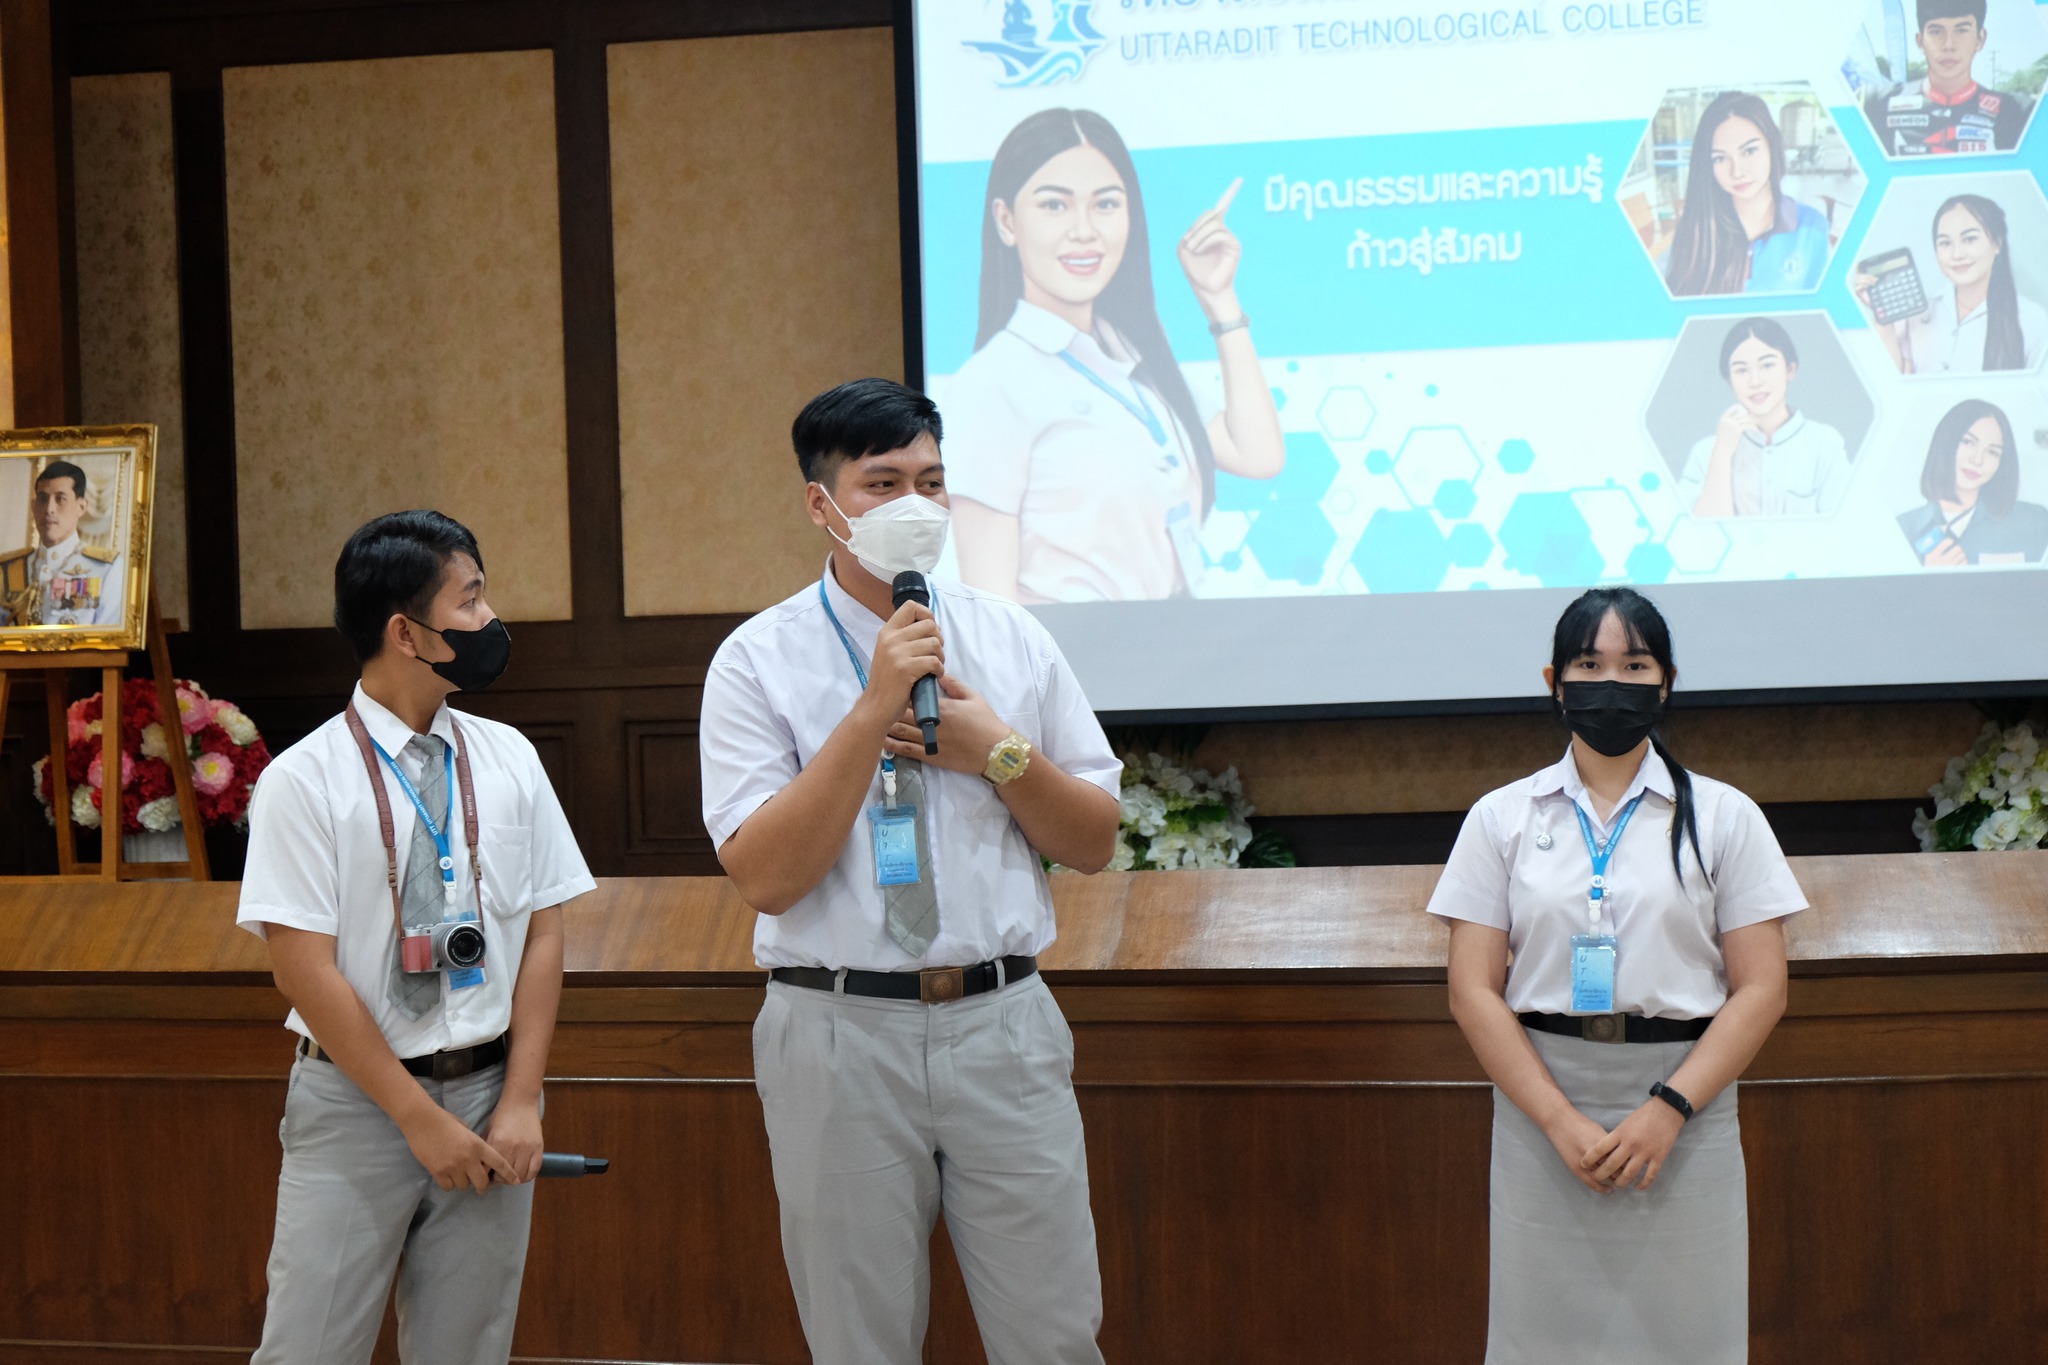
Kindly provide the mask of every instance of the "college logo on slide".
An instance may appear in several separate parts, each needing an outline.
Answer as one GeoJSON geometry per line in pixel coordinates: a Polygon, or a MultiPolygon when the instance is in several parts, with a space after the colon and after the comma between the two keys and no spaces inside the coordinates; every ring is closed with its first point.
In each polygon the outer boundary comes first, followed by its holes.
{"type": "Polygon", "coordinates": [[[1090,57],[1107,43],[1106,37],[1094,28],[1088,15],[1094,0],[1036,0],[1050,5],[1051,23],[1042,37],[1027,0],[1004,0],[1000,41],[966,41],[963,46],[998,59],[1005,70],[997,84],[1006,88],[1046,85],[1078,78],[1090,57]]]}

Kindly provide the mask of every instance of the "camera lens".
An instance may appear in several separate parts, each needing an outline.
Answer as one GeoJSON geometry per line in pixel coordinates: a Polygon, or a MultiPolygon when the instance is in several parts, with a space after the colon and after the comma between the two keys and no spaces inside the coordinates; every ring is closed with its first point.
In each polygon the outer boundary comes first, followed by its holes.
{"type": "Polygon", "coordinates": [[[485,938],[480,928],[470,924],[462,924],[451,927],[444,940],[445,957],[451,966],[461,968],[473,967],[483,960],[485,953],[485,938]]]}

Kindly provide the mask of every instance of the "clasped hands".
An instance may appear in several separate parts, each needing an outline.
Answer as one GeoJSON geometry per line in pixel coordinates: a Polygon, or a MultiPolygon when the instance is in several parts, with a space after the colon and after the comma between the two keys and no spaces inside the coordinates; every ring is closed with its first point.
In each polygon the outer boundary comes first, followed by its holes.
{"type": "Polygon", "coordinates": [[[1647,1192],[1664,1165],[1685,1121],[1673,1107],[1654,1097],[1647,1100],[1610,1132],[1574,1108],[1549,1136],[1560,1157],[1580,1182],[1601,1195],[1630,1187],[1647,1192]]]}
{"type": "Polygon", "coordinates": [[[881,627],[874,650],[868,694],[877,708],[893,705],[894,713],[883,742],[885,752],[956,772],[981,775],[988,764],[991,749],[1009,734],[1011,727],[997,716],[984,697],[945,671],[944,641],[939,625],[928,608],[908,601],[881,627]],[[939,753],[925,754],[922,733],[906,700],[914,683],[927,675],[939,678],[939,753]]]}

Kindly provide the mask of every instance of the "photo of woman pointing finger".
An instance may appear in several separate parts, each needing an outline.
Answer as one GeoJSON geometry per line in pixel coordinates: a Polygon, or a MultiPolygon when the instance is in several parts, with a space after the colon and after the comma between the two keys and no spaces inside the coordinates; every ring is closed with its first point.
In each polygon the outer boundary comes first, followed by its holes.
{"type": "Polygon", "coordinates": [[[1059,108],[1028,116],[1006,136],[991,165],[983,206],[979,323],[974,351],[944,393],[950,433],[945,449],[963,580],[1023,603],[1159,599],[1196,593],[1204,567],[1199,535],[1214,498],[1215,472],[1270,479],[1285,465],[1284,437],[1235,285],[1243,248],[1226,220],[1242,181],[1231,182],[1179,239],[1176,256],[1215,341],[1224,391],[1221,411],[1202,412],[1171,350],[1156,307],[1144,200],[1130,153],[1111,123],[1092,111],[1059,108]]]}

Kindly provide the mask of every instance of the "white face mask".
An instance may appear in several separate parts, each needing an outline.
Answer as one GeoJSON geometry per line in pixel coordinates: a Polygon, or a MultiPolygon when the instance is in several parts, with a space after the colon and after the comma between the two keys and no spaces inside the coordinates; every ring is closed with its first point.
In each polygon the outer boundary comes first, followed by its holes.
{"type": "MultiPolygon", "coordinates": [[[[859,517],[847,518],[851,538],[843,538],[826,528],[850,550],[868,573],[887,583],[906,570],[929,575],[939,562],[950,526],[950,510],[932,499],[913,492],[892,500],[859,517]]],[[[826,492],[827,501],[844,517],[835,500],[826,492]]]]}

